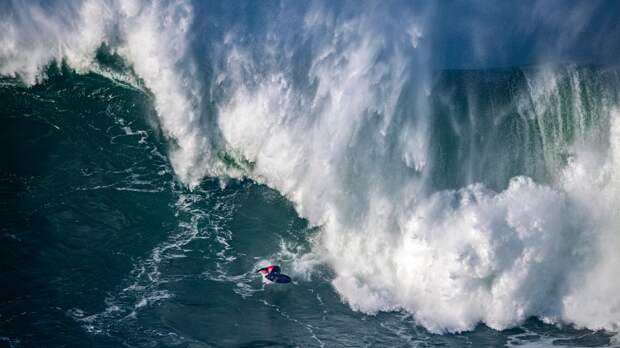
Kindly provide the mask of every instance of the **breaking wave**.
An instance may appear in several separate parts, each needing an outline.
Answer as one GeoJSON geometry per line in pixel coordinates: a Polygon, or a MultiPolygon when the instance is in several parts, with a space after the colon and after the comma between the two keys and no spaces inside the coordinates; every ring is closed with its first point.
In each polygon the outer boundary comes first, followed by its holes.
{"type": "Polygon", "coordinates": [[[352,309],[370,313],[402,310],[412,314],[416,322],[435,332],[471,330],[479,321],[497,329],[515,326],[533,315],[549,322],[566,322],[594,329],[618,330],[620,323],[620,296],[618,291],[620,204],[620,120],[617,70],[573,65],[469,71],[433,70],[425,28],[430,27],[426,8],[398,11],[377,5],[363,12],[349,6],[331,7],[317,2],[294,10],[280,6],[268,15],[255,8],[258,23],[244,26],[234,22],[230,26],[197,19],[195,5],[189,2],[87,1],[68,4],[12,4],[0,22],[0,74],[18,78],[27,85],[43,80],[48,65],[65,65],[78,72],[95,72],[152,93],[159,126],[169,141],[169,159],[180,181],[193,188],[205,177],[236,178],[247,177],[278,190],[294,203],[298,214],[321,229],[311,252],[335,271],[333,286],[352,309]]]}

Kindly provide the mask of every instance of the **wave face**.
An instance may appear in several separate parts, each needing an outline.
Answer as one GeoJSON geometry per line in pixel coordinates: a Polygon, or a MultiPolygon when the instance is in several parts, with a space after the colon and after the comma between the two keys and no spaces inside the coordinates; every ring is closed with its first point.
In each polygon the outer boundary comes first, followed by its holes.
{"type": "Polygon", "coordinates": [[[319,259],[334,269],[333,286],[350,308],[367,313],[406,311],[431,332],[471,331],[480,321],[494,329],[512,328],[533,315],[549,322],[566,322],[594,329],[618,330],[620,323],[620,297],[617,286],[620,208],[620,147],[619,76],[617,70],[579,65],[467,70],[437,70],[433,63],[433,46],[425,34],[432,32],[432,7],[390,8],[369,4],[364,11],[349,5],[308,4],[293,9],[283,6],[193,4],[189,2],[87,1],[81,3],[50,5],[14,4],[1,21],[0,72],[32,85],[45,78],[45,69],[52,61],[62,62],[78,72],[93,72],[152,92],[158,125],[169,142],[168,158],[179,180],[193,189],[206,177],[248,178],[273,188],[292,201],[298,214],[321,230],[312,240],[312,252],[294,265],[300,271],[312,272],[305,259],[319,259]],[[104,59],[120,59],[120,69],[104,59]]]}

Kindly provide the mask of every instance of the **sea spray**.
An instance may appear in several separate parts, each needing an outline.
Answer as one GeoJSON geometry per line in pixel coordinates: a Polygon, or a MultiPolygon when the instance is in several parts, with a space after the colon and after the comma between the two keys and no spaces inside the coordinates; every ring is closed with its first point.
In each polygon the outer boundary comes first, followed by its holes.
{"type": "Polygon", "coordinates": [[[390,22],[381,19],[392,13],[378,6],[365,13],[345,5],[340,10],[320,5],[305,7],[297,28],[288,32],[279,16],[260,33],[249,33],[237,28],[226,30],[222,40],[206,46],[213,48],[208,62],[197,62],[191,32],[196,20],[191,3],[88,1],[80,4],[43,6],[21,4],[0,22],[6,35],[0,39],[0,74],[18,76],[27,84],[37,83],[50,61],[63,62],[78,72],[97,71],[96,53],[103,43],[126,61],[153,96],[160,126],[169,141],[169,159],[180,181],[193,188],[207,175],[250,178],[273,187],[293,202],[299,214],[322,228],[313,252],[334,270],[333,286],[351,308],[368,313],[404,310],[432,332],[470,330],[480,321],[498,330],[519,324],[532,315],[553,322],[567,322],[592,328],[618,329],[620,318],[613,271],[618,269],[617,162],[617,83],[603,71],[567,67],[564,72],[546,68],[533,73],[514,68],[521,82],[514,84],[484,80],[480,86],[514,89],[505,99],[509,108],[477,101],[480,91],[465,86],[464,106],[450,114],[434,114],[433,97],[442,98],[448,106],[464,102],[446,92],[456,85],[434,88],[424,16],[406,10],[390,22]],[[213,64],[213,81],[202,81],[198,64],[213,64]],[[216,117],[216,123],[204,122],[207,117],[216,117]],[[443,175],[453,176],[443,181],[435,178],[443,175]]]}
{"type": "MultiPolygon", "coordinates": [[[[618,300],[608,288],[594,285],[577,301],[573,298],[584,291],[581,282],[601,263],[611,262],[593,283],[601,283],[617,265],[614,256],[606,257],[604,240],[614,238],[616,222],[605,223],[615,210],[615,202],[591,211],[593,197],[577,197],[573,189],[562,184],[582,162],[604,163],[614,156],[613,147],[608,149],[606,129],[617,122],[614,113],[617,88],[606,72],[569,66],[565,68],[546,67],[533,70],[509,69],[481,82],[482,87],[501,82],[505,76],[517,76],[513,92],[503,101],[508,108],[469,96],[467,109],[454,112],[456,126],[468,131],[442,141],[464,140],[451,150],[439,139],[422,134],[418,151],[431,150],[413,167],[403,160],[410,149],[399,142],[401,132],[420,126],[425,116],[399,109],[403,104],[389,104],[389,99],[379,97],[381,89],[373,90],[375,69],[381,71],[381,64],[355,57],[356,53],[366,57],[369,53],[353,51],[346,61],[357,63],[346,78],[335,78],[347,72],[346,62],[323,67],[332,71],[315,77],[317,94],[309,101],[288,82],[284,73],[268,74],[250,89],[242,82],[220,110],[220,127],[228,144],[256,164],[250,175],[279,190],[295,203],[299,213],[323,228],[315,251],[337,272],[333,285],[350,307],[368,313],[403,310],[413,314],[417,322],[434,332],[471,330],[481,321],[498,330],[514,326],[533,315],[551,322],[575,322],[588,327],[582,320],[576,321],[579,306],[594,306],[588,315],[594,328],[615,329],[618,325],[618,311],[600,309],[618,300]],[[471,183],[460,189],[433,191],[433,175],[453,175],[471,183]],[[453,151],[442,154],[455,161],[450,164],[455,174],[436,171],[437,148],[453,151]],[[382,122],[394,122],[401,126],[389,133],[382,133],[382,122]],[[522,145],[521,152],[503,152],[522,145]],[[323,83],[327,94],[318,98],[323,83]],[[483,160],[489,168],[477,167],[483,160]],[[305,105],[323,106],[315,110],[305,105]],[[487,179],[494,189],[485,187],[487,179]],[[341,96],[355,96],[340,101],[341,96]],[[489,119],[483,124],[481,114],[489,119]]],[[[378,79],[403,99],[421,100],[419,95],[405,91],[399,77],[384,76],[378,79]]],[[[604,197],[615,189],[607,184],[594,190],[585,179],[581,187],[604,197]]],[[[586,175],[601,176],[600,166],[590,165],[586,175]]],[[[448,127],[449,123],[433,122],[435,127],[448,127]]],[[[448,103],[462,103],[457,99],[448,99],[448,103]]]]}
{"type": "Polygon", "coordinates": [[[190,46],[189,32],[193,19],[192,5],[187,1],[180,1],[176,3],[131,1],[87,1],[72,4],[54,3],[46,5],[17,5],[5,14],[1,22],[5,33],[0,44],[0,74],[16,76],[29,86],[45,77],[45,68],[50,63],[59,64],[63,63],[79,72],[100,72],[102,68],[96,58],[98,52],[102,47],[126,60],[131,70],[125,73],[134,73],[155,96],[154,100],[161,128],[170,141],[170,160],[179,178],[188,185],[195,186],[208,172],[207,162],[213,162],[212,150],[207,136],[201,132],[201,119],[200,80],[194,78],[196,71],[190,46]]]}

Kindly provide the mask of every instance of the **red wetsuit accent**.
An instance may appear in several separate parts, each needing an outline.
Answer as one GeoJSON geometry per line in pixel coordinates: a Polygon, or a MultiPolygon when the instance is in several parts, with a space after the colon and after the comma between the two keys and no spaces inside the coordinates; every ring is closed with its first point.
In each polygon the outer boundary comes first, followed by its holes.
{"type": "Polygon", "coordinates": [[[258,270],[257,272],[259,272],[263,275],[268,275],[274,272],[279,273],[280,271],[280,267],[278,266],[271,265],[266,267],[265,267],[258,270]]]}

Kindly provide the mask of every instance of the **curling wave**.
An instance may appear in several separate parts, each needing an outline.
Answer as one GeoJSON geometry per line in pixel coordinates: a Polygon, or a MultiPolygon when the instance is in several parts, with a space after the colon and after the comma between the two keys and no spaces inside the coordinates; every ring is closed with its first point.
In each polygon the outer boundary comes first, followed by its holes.
{"type": "Polygon", "coordinates": [[[196,19],[190,2],[87,1],[70,5],[13,5],[0,23],[0,74],[14,76],[31,85],[41,79],[49,62],[62,62],[79,72],[92,71],[145,87],[153,94],[159,125],[170,144],[169,159],[180,181],[194,188],[204,176],[247,177],[275,188],[293,202],[299,214],[322,229],[312,252],[334,269],[333,287],[353,309],[368,312],[405,310],[432,332],[471,330],[479,321],[497,329],[513,326],[534,315],[550,322],[567,322],[594,329],[619,330],[620,300],[614,272],[618,269],[620,185],[620,115],[618,107],[618,74],[612,70],[578,67],[515,69],[493,72],[432,72],[424,28],[428,26],[424,9],[397,12],[378,6],[365,13],[350,7],[334,8],[317,3],[298,10],[280,9],[257,28],[238,25],[200,39],[206,29],[196,19]],[[103,47],[129,65],[117,74],[97,56],[103,47]]]}

